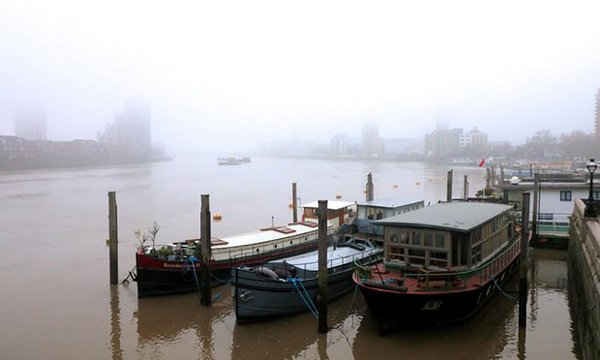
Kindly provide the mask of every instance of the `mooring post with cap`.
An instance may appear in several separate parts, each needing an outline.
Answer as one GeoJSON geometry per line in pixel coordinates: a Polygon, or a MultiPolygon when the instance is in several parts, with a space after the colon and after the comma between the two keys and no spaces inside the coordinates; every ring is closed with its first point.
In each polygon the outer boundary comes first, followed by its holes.
{"type": "Polygon", "coordinates": [[[201,194],[201,237],[200,241],[201,245],[201,277],[201,304],[207,306],[211,306],[212,301],[210,271],[211,249],[211,222],[209,200],[209,194],[201,194]]]}
{"type": "Polygon", "coordinates": [[[293,223],[297,223],[298,222],[297,213],[297,186],[296,182],[293,182],[292,185],[292,203],[293,213],[292,221],[293,223]]]}
{"type": "Polygon", "coordinates": [[[452,196],[453,180],[453,169],[449,169],[447,175],[447,194],[446,192],[447,197],[446,201],[449,202],[453,201],[452,200],[452,196]]]}
{"type": "Polygon", "coordinates": [[[523,329],[526,325],[526,314],[528,285],[527,281],[528,263],[527,261],[528,257],[529,235],[529,215],[530,193],[527,192],[522,194],[522,223],[520,251],[519,286],[519,326],[523,329]]]}
{"type": "Polygon", "coordinates": [[[108,193],[109,221],[109,262],[110,284],[113,285],[118,285],[118,229],[117,212],[116,193],[112,191],[108,193]]]}
{"type": "Polygon", "coordinates": [[[319,200],[318,203],[318,296],[317,300],[318,308],[318,333],[325,333],[328,331],[327,318],[327,312],[328,294],[327,290],[328,280],[327,257],[328,240],[327,237],[327,200],[319,200]]]}

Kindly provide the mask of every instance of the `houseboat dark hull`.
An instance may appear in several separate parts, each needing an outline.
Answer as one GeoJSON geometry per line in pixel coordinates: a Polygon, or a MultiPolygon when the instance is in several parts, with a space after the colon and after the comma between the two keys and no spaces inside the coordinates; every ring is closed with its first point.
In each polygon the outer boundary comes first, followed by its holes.
{"type": "MultiPolygon", "coordinates": [[[[201,264],[197,263],[193,265],[187,261],[171,261],[163,260],[144,254],[137,253],[136,258],[136,278],[138,294],[138,298],[153,296],[176,294],[198,291],[198,283],[200,279],[200,272],[201,264]]],[[[313,241],[273,251],[267,252],[254,256],[247,256],[240,258],[211,262],[210,267],[212,280],[211,285],[215,286],[223,284],[230,280],[231,269],[240,266],[250,266],[264,263],[273,260],[302,253],[316,249],[317,243],[313,241]]]]}
{"type": "MultiPolygon", "coordinates": [[[[316,313],[316,300],[318,292],[318,280],[316,271],[300,271],[294,278],[280,279],[265,278],[260,272],[236,268],[233,272],[232,284],[235,288],[234,292],[235,312],[238,323],[251,322],[296,314],[310,311],[316,313]]],[[[342,265],[328,268],[328,301],[332,301],[349,292],[355,287],[352,278],[354,270],[353,261],[342,265]]],[[[361,263],[367,265],[381,261],[382,255],[381,250],[375,250],[360,259],[361,263]]]]}
{"type": "Polygon", "coordinates": [[[357,274],[353,275],[354,282],[358,285],[368,305],[370,311],[378,323],[380,333],[384,334],[394,328],[427,326],[453,323],[465,321],[477,313],[483,306],[487,302],[501,290],[501,286],[511,277],[518,268],[519,258],[515,257],[509,265],[483,285],[463,290],[431,292],[420,294],[412,292],[408,293],[390,289],[380,285],[376,280],[366,281],[359,280],[357,274]]]}

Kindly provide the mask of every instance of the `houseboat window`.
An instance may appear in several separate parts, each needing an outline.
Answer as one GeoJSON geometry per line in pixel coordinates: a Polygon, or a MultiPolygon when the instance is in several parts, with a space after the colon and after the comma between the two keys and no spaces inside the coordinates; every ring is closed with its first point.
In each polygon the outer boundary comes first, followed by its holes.
{"type": "Polygon", "coordinates": [[[274,244],[273,247],[276,248],[279,246],[276,244],[274,244]]]}
{"type": "Polygon", "coordinates": [[[390,238],[391,242],[397,244],[399,241],[398,235],[396,234],[392,234],[390,238]]]}
{"type": "Polygon", "coordinates": [[[539,220],[548,221],[552,221],[553,219],[553,213],[539,213],[538,218],[538,222],[539,220]]]}
{"type": "Polygon", "coordinates": [[[482,260],[481,253],[481,245],[479,245],[472,248],[472,263],[475,264],[482,260]]]}
{"type": "Polygon", "coordinates": [[[421,245],[421,232],[414,232],[412,233],[412,237],[411,244],[414,245],[421,245]]]}
{"type": "Polygon", "coordinates": [[[560,201],[571,201],[572,199],[572,195],[571,191],[560,191],[560,201]]]}
{"type": "Polygon", "coordinates": [[[481,228],[478,228],[472,232],[471,237],[472,243],[476,243],[480,241],[481,239],[481,228]]]}
{"type": "Polygon", "coordinates": [[[594,190],[593,193],[593,199],[596,200],[600,200],[600,191],[596,190],[594,190]]]}
{"type": "Polygon", "coordinates": [[[408,254],[410,259],[410,263],[414,264],[418,264],[425,265],[425,250],[412,249],[408,249],[408,254]]]}
{"type": "MultiPolygon", "coordinates": [[[[290,244],[293,244],[293,240],[290,240],[290,244]]],[[[305,239],[306,241],[306,238],[305,239]]]]}
{"type": "Polygon", "coordinates": [[[440,248],[445,248],[445,237],[443,233],[436,233],[435,238],[435,247],[440,248]]]}
{"type": "Polygon", "coordinates": [[[447,260],[448,255],[447,254],[446,252],[439,252],[433,251],[431,252],[430,253],[430,257],[433,259],[447,260]]]}
{"type": "Polygon", "coordinates": [[[430,257],[429,261],[430,265],[438,266],[443,267],[447,266],[447,260],[448,256],[446,252],[430,252],[430,257]]]}
{"type": "Polygon", "coordinates": [[[425,232],[424,239],[424,246],[428,247],[432,247],[433,245],[433,234],[430,232],[425,232]]]}
{"type": "Polygon", "coordinates": [[[406,232],[401,232],[400,235],[400,243],[403,244],[407,244],[408,242],[408,233],[406,232]]]}

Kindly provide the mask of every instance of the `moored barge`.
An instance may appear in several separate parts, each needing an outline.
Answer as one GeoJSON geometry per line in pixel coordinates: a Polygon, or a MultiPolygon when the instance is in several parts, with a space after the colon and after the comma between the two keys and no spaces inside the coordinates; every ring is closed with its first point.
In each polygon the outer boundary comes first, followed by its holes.
{"type": "MultiPolygon", "coordinates": [[[[318,291],[318,250],[307,253],[269,262],[260,266],[235,268],[233,272],[232,283],[235,289],[234,296],[235,311],[237,323],[262,320],[309,311],[316,317],[318,313],[316,302],[318,291]]],[[[328,300],[333,301],[353,289],[352,274],[357,263],[367,266],[382,260],[382,249],[376,247],[368,241],[357,239],[352,239],[336,246],[329,246],[327,251],[328,289],[328,300]]]]}
{"type": "Polygon", "coordinates": [[[517,267],[520,253],[520,238],[515,231],[514,218],[510,213],[512,206],[479,202],[451,202],[437,204],[376,222],[384,226],[384,263],[371,267],[360,267],[352,277],[364,296],[371,312],[378,321],[380,332],[384,333],[394,327],[445,323],[465,320],[476,313],[486,301],[498,291],[501,285],[517,267]]]}
{"type": "MultiPolygon", "coordinates": [[[[317,245],[318,233],[317,223],[307,218],[305,222],[293,223],[283,226],[274,226],[256,231],[217,239],[213,238],[211,242],[211,260],[209,266],[215,285],[222,283],[230,277],[232,268],[243,266],[250,266],[264,263],[273,260],[303,253],[316,249],[317,245]]],[[[197,259],[201,259],[199,239],[164,245],[146,246],[139,247],[136,256],[136,279],[139,298],[151,296],[190,292],[198,290],[201,263],[197,259]]],[[[347,202],[334,207],[328,207],[328,234],[335,232],[348,218],[353,203],[347,202]]],[[[305,213],[311,210],[305,208],[305,213]]]]}

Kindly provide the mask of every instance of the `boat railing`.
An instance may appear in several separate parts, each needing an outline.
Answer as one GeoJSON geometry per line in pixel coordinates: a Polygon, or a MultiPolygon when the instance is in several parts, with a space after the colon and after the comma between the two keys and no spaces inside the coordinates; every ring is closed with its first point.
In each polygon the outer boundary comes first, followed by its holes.
{"type": "Polygon", "coordinates": [[[569,230],[570,219],[571,213],[538,213],[537,220],[537,228],[539,234],[568,234],[569,230]]]}
{"type": "MultiPolygon", "coordinates": [[[[351,255],[342,256],[328,259],[328,268],[331,269],[335,266],[357,264],[362,265],[361,263],[363,260],[370,260],[376,255],[383,255],[383,249],[374,248],[367,251],[365,251],[351,255]]],[[[318,260],[316,261],[308,262],[300,264],[288,264],[305,271],[315,271],[315,269],[318,269],[318,260]]],[[[367,261],[367,264],[371,262],[367,261]]]]}
{"type": "Polygon", "coordinates": [[[517,239],[504,248],[502,251],[484,262],[475,268],[464,271],[433,272],[427,273],[404,273],[404,277],[408,279],[416,279],[419,290],[426,290],[456,288],[464,288],[468,285],[481,285],[494,278],[508,266],[520,252],[520,240],[517,239]]]}

